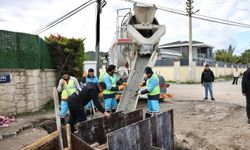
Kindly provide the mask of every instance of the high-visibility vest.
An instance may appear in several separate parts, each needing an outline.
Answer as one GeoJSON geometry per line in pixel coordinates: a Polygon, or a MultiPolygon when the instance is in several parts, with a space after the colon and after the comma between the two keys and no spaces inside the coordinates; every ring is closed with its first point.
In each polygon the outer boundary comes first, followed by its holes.
{"type": "Polygon", "coordinates": [[[101,74],[100,74],[99,78],[99,82],[103,82],[104,78],[104,76],[108,73],[104,72],[101,74]]]}
{"type": "Polygon", "coordinates": [[[158,76],[155,74],[154,74],[151,76],[152,77],[148,79],[146,83],[146,86],[150,86],[149,85],[152,79],[153,80],[157,80],[158,82],[158,83],[150,93],[147,94],[151,96],[160,94],[160,93],[159,79],[158,76]]]}
{"type": "Polygon", "coordinates": [[[68,97],[69,96],[73,94],[73,93],[77,91],[77,89],[74,83],[74,80],[70,79],[69,80],[67,85],[67,82],[63,80],[63,82],[65,82],[62,88],[63,88],[61,95],[61,98],[64,100],[66,100],[68,97]]]}
{"type": "MultiPolygon", "coordinates": [[[[110,76],[107,72],[104,77],[103,78],[103,79],[107,77],[110,79],[112,86],[112,87],[116,87],[116,77],[114,76],[110,76]]],[[[103,91],[103,94],[115,94],[115,91],[111,91],[106,89],[106,90],[103,91]]]]}
{"type": "Polygon", "coordinates": [[[98,81],[98,79],[95,75],[93,78],[89,78],[87,75],[86,80],[86,82],[96,83],[97,85],[98,81]]]}

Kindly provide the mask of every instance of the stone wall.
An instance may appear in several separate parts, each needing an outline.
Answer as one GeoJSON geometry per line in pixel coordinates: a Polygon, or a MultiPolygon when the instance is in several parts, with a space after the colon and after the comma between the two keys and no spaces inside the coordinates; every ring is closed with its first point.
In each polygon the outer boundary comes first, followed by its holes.
{"type": "Polygon", "coordinates": [[[11,73],[11,83],[0,83],[0,114],[3,115],[17,114],[27,112],[33,112],[39,110],[48,100],[52,98],[52,87],[56,86],[56,74],[55,70],[51,69],[40,70],[40,69],[31,70],[21,69],[0,69],[0,73],[11,73]]]}

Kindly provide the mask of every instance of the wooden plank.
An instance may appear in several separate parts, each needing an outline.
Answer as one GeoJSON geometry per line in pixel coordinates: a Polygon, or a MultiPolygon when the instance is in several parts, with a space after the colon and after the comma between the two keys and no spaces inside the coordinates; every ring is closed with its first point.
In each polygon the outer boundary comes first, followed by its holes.
{"type": "Polygon", "coordinates": [[[143,110],[142,109],[138,109],[138,110],[133,111],[126,114],[125,115],[125,122],[126,126],[127,126],[136,122],[143,120],[143,110]]]}
{"type": "Polygon", "coordinates": [[[92,147],[96,147],[100,145],[99,143],[94,143],[90,145],[92,147]]]}
{"type": "Polygon", "coordinates": [[[108,144],[106,143],[101,145],[95,148],[99,149],[97,150],[104,150],[108,149],[108,144]]]}
{"type": "Polygon", "coordinates": [[[173,150],[175,146],[174,143],[174,116],[173,109],[172,109],[168,111],[171,116],[171,135],[172,139],[171,144],[172,142],[171,146],[171,149],[173,150]]]}
{"type": "Polygon", "coordinates": [[[68,147],[67,136],[66,126],[62,126],[61,129],[61,134],[62,132],[61,136],[62,134],[63,147],[68,147]]]}
{"type": "MultiPolygon", "coordinates": [[[[104,121],[104,127],[105,133],[108,133],[121,128],[124,127],[125,127],[125,123],[124,114],[123,115],[122,111],[117,112],[113,113],[112,113],[110,118],[108,119],[105,118],[104,121]]],[[[102,144],[104,144],[103,142],[102,144]]]]}
{"type": "Polygon", "coordinates": [[[157,146],[157,129],[156,120],[156,116],[154,116],[150,118],[151,128],[152,141],[152,145],[155,146],[157,146]]]}
{"type": "Polygon", "coordinates": [[[91,120],[83,121],[85,122],[80,122],[78,126],[78,135],[81,139],[89,144],[94,144],[92,143],[99,142],[97,143],[102,144],[106,143],[106,136],[104,130],[104,118],[102,117],[100,118],[96,118],[91,120]]]}
{"type": "Polygon", "coordinates": [[[71,134],[72,148],[72,150],[95,150],[95,149],[89,146],[89,144],[82,140],[74,134],[71,134]]]}
{"type": "Polygon", "coordinates": [[[62,138],[61,123],[59,109],[59,102],[58,93],[56,87],[53,87],[53,96],[54,100],[55,112],[56,119],[57,129],[59,133],[59,144],[60,150],[63,150],[63,142],[62,138]]]}
{"type": "Polygon", "coordinates": [[[67,124],[66,127],[67,140],[67,144],[69,149],[72,149],[71,140],[71,129],[69,124],[67,124]]]}
{"type": "Polygon", "coordinates": [[[173,115],[168,111],[157,115],[156,118],[156,123],[157,141],[157,145],[154,145],[154,146],[165,149],[172,150],[174,149],[173,144],[173,138],[172,119],[171,115],[173,115]]]}
{"type": "Polygon", "coordinates": [[[151,150],[152,142],[151,128],[150,123],[150,119],[145,119],[147,120],[144,120],[138,123],[139,131],[139,135],[140,149],[147,150],[151,150]]]}
{"type": "Polygon", "coordinates": [[[32,150],[36,149],[49,142],[55,139],[56,138],[58,138],[59,134],[59,132],[57,131],[54,132],[42,138],[27,146],[22,149],[23,150],[32,150]]]}
{"type": "Polygon", "coordinates": [[[151,150],[164,150],[164,149],[153,146],[152,145],[151,150]]]}
{"type": "Polygon", "coordinates": [[[114,131],[109,133],[108,134],[108,144],[109,150],[150,150],[152,145],[151,138],[150,139],[151,134],[150,127],[150,121],[148,118],[147,120],[143,120],[141,121],[125,127],[114,131]]]}
{"type": "Polygon", "coordinates": [[[108,144],[109,150],[132,150],[132,149],[136,150],[138,149],[138,145],[136,144],[139,139],[137,132],[137,126],[135,125],[133,125],[129,127],[125,127],[112,132],[108,133],[108,144]]]}
{"type": "Polygon", "coordinates": [[[47,143],[41,146],[34,150],[59,150],[59,138],[56,138],[47,143]]]}

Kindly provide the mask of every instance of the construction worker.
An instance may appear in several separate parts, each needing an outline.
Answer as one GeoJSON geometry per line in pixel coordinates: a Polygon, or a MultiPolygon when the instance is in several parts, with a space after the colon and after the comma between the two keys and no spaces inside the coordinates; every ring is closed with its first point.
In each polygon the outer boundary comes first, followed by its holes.
{"type": "Polygon", "coordinates": [[[106,85],[106,89],[103,93],[104,102],[105,106],[105,111],[110,112],[111,109],[111,112],[115,112],[117,107],[117,102],[115,98],[116,94],[116,91],[123,90],[125,86],[123,85],[117,86],[116,84],[117,80],[117,76],[113,73],[115,73],[116,66],[114,65],[110,65],[110,67],[109,65],[105,74],[104,73],[103,81],[106,85]]]}
{"type": "Polygon", "coordinates": [[[72,76],[65,72],[63,72],[62,75],[62,79],[60,79],[57,89],[60,94],[61,91],[61,103],[60,116],[62,124],[65,124],[65,117],[68,111],[68,109],[67,98],[71,95],[78,90],[82,89],[81,88],[76,78],[72,76]]]}
{"type": "Polygon", "coordinates": [[[89,82],[87,82],[82,88],[81,90],[76,92],[69,97],[68,100],[68,104],[70,113],[70,117],[69,122],[71,127],[71,131],[74,133],[75,130],[74,125],[78,122],[84,121],[88,119],[87,118],[84,110],[84,106],[86,105],[92,100],[99,111],[105,115],[103,116],[110,117],[110,113],[104,111],[106,110],[104,109],[99,101],[98,96],[99,93],[103,92],[106,88],[106,87],[105,83],[101,82],[97,84],[89,82]]]}
{"type": "MultiPolygon", "coordinates": [[[[94,69],[92,68],[91,67],[88,71],[88,72],[87,76],[83,75],[83,78],[80,79],[80,83],[81,87],[84,87],[85,84],[90,82],[93,83],[98,84],[98,79],[94,74],[94,69]]],[[[91,114],[91,110],[92,110],[94,106],[93,105],[93,101],[90,101],[85,107],[87,117],[88,116],[91,114]]],[[[92,113],[93,115],[93,112],[92,113]]]]}
{"type": "Polygon", "coordinates": [[[246,112],[248,120],[247,123],[250,124],[250,68],[249,68],[244,72],[242,80],[242,95],[246,97],[246,112]]]}
{"type": "Polygon", "coordinates": [[[145,71],[146,77],[147,75],[147,80],[141,84],[141,86],[145,86],[146,84],[146,89],[142,90],[141,90],[137,93],[142,95],[145,94],[149,95],[148,96],[147,109],[146,115],[145,113],[145,118],[151,117],[153,115],[160,112],[159,107],[159,100],[160,92],[159,79],[157,75],[155,74],[154,73],[150,67],[146,67],[144,73],[145,71]]]}

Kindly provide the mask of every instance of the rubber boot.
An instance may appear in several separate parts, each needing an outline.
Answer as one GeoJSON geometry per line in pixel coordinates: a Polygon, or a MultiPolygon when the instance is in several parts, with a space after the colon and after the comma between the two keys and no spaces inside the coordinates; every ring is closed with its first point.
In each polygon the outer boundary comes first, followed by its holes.
{"type": "Polygon", "coordinates": [[[94,115],[94,111],[96,111],[92,109],[91,112],[92,117],[94,115]]]}
{"type": "Polygon", "coordinates": [[[50,134],[53,132],[53,128],[50,126],[46,126],[45,129],[49,135],[50,134]]]}
{"type": "Polygon", "coordinates": [[[145,116],[145,118],[150,118],[151,116],[151,114],[150,113],[146,113],[145,116]]]}
{"type": "Polygon", "coordinates": [[[90,116],[91,112],[90,110],[86,110],[86,115],[87,117],[90,116]]]}
{"type": "Polygon", "coordinates": [[[116,109],[112,109],[111,112],[111,113],[115,113],[116,111],[116,109]]]}
{"type": "Polygon", "coordinates": [[[66,121],[65,118],[60,118],[61,122],[61,123],[64,127],[66,125],[66,121]]]}

